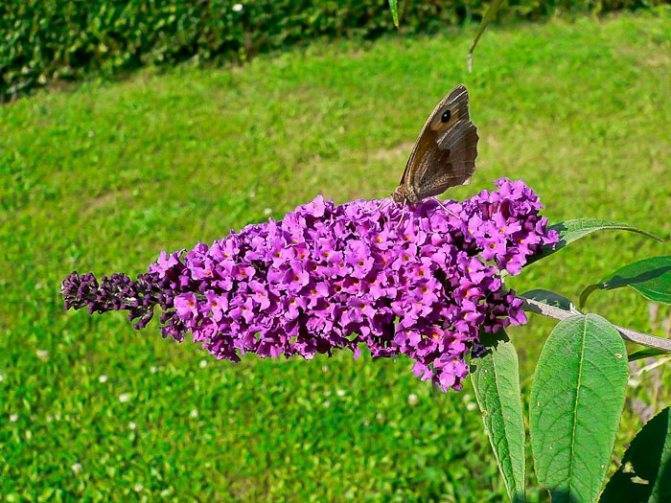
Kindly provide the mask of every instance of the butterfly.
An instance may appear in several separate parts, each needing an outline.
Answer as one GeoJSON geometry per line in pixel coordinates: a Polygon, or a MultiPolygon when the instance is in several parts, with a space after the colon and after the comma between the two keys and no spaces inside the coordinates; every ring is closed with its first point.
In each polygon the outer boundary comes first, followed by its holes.
{"type": "Polygon", "coordinates": [[[393,201],[399,203],[416,203],[425,198],[438,195],[444,192],[447,188],[467,183],[474,171],[478,139],[477,128],[470,120],[468,106],[468,92],[464,85],[459,85],[438,103],[424,125],[409,157],[399,185],[392,194],[393,201]]]}

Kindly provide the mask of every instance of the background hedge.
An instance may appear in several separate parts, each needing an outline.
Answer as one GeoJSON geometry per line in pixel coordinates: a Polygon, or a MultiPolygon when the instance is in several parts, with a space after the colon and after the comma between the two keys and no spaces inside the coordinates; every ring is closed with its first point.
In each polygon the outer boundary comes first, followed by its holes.
{"type": "MultiPolygon", "coordinates": [[[[108,76],[143,65],[165,65],[191,59],[197,62],[246,59],[261,51],[283,47],[317,37],[352,37],[373,38],[394,29],[386,0],[179,0],[1,0],[0,8],[0,100],[10,99],[53,80],[72,80],[92,71],[108,76]]],[[[402,30],[409,32],[431,32],[443,27],[480,19],[488,3],[480,0],[400,0],[402,30]]],[[[506,18],[535,19],[560,11],[586,11],[597,13],[627,8],[631,9],[664,3],[664,0],[509,0],[500,13],[506,18]]]]}

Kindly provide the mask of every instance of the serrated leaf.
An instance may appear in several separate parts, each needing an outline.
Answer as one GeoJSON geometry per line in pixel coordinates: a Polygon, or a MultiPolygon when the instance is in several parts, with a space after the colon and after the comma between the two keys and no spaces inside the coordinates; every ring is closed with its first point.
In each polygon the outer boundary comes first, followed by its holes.
{"type": "Polygon", "coordinates": [[[569,311],[573,311],[575,307],[571,300],[558,293],[543,289],[534,289],[520,295],[524,298],[534,300],[545,303],[545,304],[569,311]]]}
{"type": "Polygon", "coordinates": [[[651,503],[671,502],[671,409],[667,407],[654,417],[638,432],[625,453],[619,468],[609,481],[600,500],[603,503],[610,503],[640,501],[647,501],[651,503]]]}
{"type": "Polygon", "coordinates": [[[518,358],[513,344],[508,341],[498,343],[490,353],[476,361],[476,371],[471,375],[476,397],[483,419],[485,427],[509,496],[512,501],[524,501],[525,456],[524,452],[525,438],[518,369],[518,358]]]}
{"type": "Polygon", "coordinates": [[[391,11],[394,24],[398,29],[399,26],[398,5],[398,0],[389,0],[389,6],[391,11]]]}
{"type": "Polygon", "coordinates": [[[530,433],[536,474],[540,483],[552,492],[553,501],[595,501],[598,496],[609,462],[624,402],[628,370],[625,344],[614,326],[597,314],[573,316],[557,324],[545,343],[536,368],[530,396],[530,433]]]}
{"type": "Polygon", "coordinates": [[[645,259],[623,266],[601,281],[584,289],[580,297],[580,304],[584,305],[589,296],[596,290],[611,290],[627,286],[633,289],[650,301],[671,304],[671,256],[659,256],[645,259]]]}
{"type": "Polygon", "coordinates": [[[628,224],[620,222],[597,219],[588,219],[584,218],[564,221],[551,225],[550,229],[556,230],[559,234],[560,238],[559,242],[553,246],[543,248],[540,253],[533,257],[529,262],[531,263],[546,257],[562,249],[571,243],[595,232],[605,230],[622,230],[637,233],[662,242],[662,239],[649,232],[628,224]]]}

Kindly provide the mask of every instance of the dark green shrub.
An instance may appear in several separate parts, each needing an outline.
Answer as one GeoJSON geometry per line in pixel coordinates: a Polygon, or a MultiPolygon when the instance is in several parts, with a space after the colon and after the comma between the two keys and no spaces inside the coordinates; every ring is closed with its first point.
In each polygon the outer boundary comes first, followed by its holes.
{"type": "MultiPolygon", "coordinates": [[[[241,0],[237,2],[233,0],[3,0],[0,4],[0,100],[6,100],[53,80],[72,80],[92,71],[108,76],[143,65],[167,65],[194,58],[198,61],[243,60],[259,52],[282,47],[318,37],[350,37],[373,38],[395,29],[388,8],[387,0],[241,0]]],[[[480,19],[488,3],[481,0],[409,0],[401,3],[402,29],[408,32],[431,32],[446,26],[480,19]]],[[[548,15],[556,10],[599,12],[658,4],[664,0],[608,0],[579,2],[575,0],[510,0],[501,15],[512,18],[532,19],[548,15]]]]}

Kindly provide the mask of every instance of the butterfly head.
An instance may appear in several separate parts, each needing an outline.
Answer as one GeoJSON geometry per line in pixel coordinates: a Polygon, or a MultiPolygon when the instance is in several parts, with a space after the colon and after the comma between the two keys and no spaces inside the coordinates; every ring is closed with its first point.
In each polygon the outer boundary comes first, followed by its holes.
{"type": "Polygon", "coordinates": [[[402,204],[409,203],[413,204],[419,202],[420,199],[411,186],[399,185],[392,194],[392,200],[397,203],[402,204]]]}

